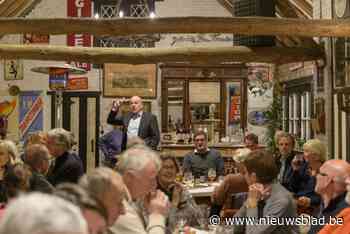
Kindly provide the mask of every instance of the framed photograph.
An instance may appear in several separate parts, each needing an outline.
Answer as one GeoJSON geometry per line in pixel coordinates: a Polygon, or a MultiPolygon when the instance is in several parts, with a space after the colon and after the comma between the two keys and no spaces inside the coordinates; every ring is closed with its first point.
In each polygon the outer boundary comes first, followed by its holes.
{"type": "Polygon", "coordinates": [[[106,97],[126,97],[139,96],[143,98],[156,98],[157,94],[157,69],[156,64],[144,64],[140,65],[120,64],[115,64],[108,63],[104,65],[103,95],[106,97]]]}
{"type": "Polygon", "coordinates": [[[4,80],[10,81],[13,80],[22,80],[23,78],[23,65],[22,60],[18,60],[14,59],[15,60],[4,60],[4,80]]]}

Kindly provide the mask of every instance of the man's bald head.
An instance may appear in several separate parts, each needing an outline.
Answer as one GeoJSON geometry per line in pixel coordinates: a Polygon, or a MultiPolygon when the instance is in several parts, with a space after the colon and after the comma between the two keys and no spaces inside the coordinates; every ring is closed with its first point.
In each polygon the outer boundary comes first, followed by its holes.
{"type": "Polygon", "coordinates": [[[131,96],[130,103],[130,111],[133,113],[137,113],[143,110],[143,105],[141,97],[137,96],[133,96],[132,98],[131,96]]]}
{"type": "Polygon", "coordinates": [[[328,175],[334,178],[337,178],[344,181],[349,175],[350,177],[350,164],[347,162],[343,160],[339,160],[333,159],[334,160],[329,160],[324,163],[321,168],[322,168],[325,170],[326,170],[328,175]]]}
{"type": "Polygon", "coordinates": [[[317,179],[316,183],[315,190],[318,194],[323,195],[327,194],[333,198],[334,198],[344,193],[346,190],[345,182],[346,178],[350,176],[350,164],[343,160],[328,160],[321,166],[317,175],[316,179],[317,179]]]}

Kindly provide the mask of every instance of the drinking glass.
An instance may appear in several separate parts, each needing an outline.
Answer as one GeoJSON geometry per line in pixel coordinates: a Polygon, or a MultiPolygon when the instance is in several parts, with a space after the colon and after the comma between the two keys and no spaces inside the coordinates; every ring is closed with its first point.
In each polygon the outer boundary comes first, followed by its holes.
{"type": "Polygon", "coordinates": [[[176,175],[176,181],[180,183],[182,183],[183,179],[183,172],[180,170],[176,175]]]}
{"type": "Polygon", "coordinates": [[[193,181],[194,183],[193,179],[194,180],[193,176],[191,172],[185,172],[184,177],[183,179],[185,184],[188,186],[193,186],[193,181]]]}
{"type": "Polygon", "coordinates": [[[208,171],[208,181],[211,182],[215,181],[216,175],[216,170],[212,168],[211,167],[208,171]]]}

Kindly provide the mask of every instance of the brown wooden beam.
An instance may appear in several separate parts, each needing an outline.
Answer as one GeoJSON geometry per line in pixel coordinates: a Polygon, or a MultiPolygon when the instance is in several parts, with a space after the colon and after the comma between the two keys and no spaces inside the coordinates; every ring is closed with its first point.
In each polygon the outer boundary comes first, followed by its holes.
{"type": "Polygon", "coordinates": [[[158,18],[154,19],[144,18],[101,19],[74,18],[42,19],[6,18],[0,18],[0,33],[5,34],[29,33],[48,34],[85,33],[90,33],[96,35],[124,35],[137,34],[160,33],[230,33],[248,35],[268,35],[312,37],[328,36],[339,37],[350,37],[350,19],[332,20],[323,19],[317,20],[284,18],[254,17],[182,17],[180,18],[158,18]]]}
{"type": "Polygon", "coordinates": [[[250,48],[241,46],[231,47],[189,47],[167,48],[97,48],[75,47],[58,46],[18,45],[0,44],[0,58],[7,59],[13,59],[17,58],[39,60],[72,61],[76,61],[103,64],[101,63],[119,63],[140,64],[164,62],[211,62],[215,63],[240,61],[241,62],[261,62],[281,64],[286,63],[322,59],[324,56],[323,51],[317,48],[290,48],[268,47],[262,47],[250,48]]]}

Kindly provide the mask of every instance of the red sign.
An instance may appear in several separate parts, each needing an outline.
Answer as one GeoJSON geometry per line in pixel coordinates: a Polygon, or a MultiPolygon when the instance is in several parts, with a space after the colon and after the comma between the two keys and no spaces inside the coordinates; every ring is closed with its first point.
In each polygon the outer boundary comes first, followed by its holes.
{"type": "Polygon", "coordinates": [[[23,35],[23,38],[24,44],[34,44],[38,43],[43,44],[48,44],[49,42],[49,35],[39,34],[35,34],[27,33],[23,35]]]}
{"type": "Polygon", "coordinates": [[[88,89],[88,78],[86,77],[76,77],[72,78],[72,77],[68,79],[68,84],[67,89],[70,90],[75,90],[88,89]]]}
{"type": "MultiPolygon", "coordinates": [[[[92,5],[91,0],[68,0],[67,9],[67,16],[70,17],[91,17],[92,11],[92,5]]],[[[69,46],[90,47],[91,47],[92,42],[91,35],[87,34],[68,34],[67,37],[67,45],[69,46]]],[[[91,70],[91,64],[87,63],[74,62],[70,62],[70,64],[79,68],[82,68],[88,71],[91,70]]]]}

